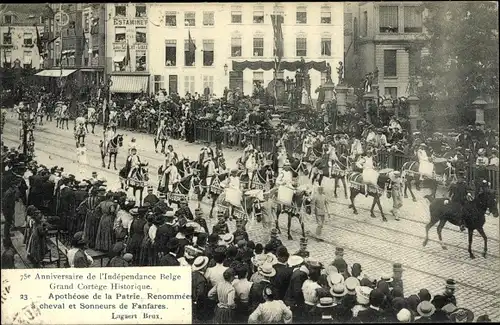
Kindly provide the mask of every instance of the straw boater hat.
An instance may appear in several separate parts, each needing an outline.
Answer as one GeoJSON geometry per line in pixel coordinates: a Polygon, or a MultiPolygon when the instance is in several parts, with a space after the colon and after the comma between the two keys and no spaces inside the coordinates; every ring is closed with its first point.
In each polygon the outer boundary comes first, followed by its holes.
{"type": "Polygon", "coordinates": [[[335,306],[335,305],[334,301],[332,297],[323,297],[319,299],[319,302],[316,306],[319,308],[330,308],[335,306]]]}
{"type": "Polygon", "coordinates": [[[130,215],[134,216],[138,216],[139,214],[138,208],[136,207],[134,208],[132,208],[129,212],[130,215]]]}
{"type": "Polygon", "coordinates": [[[226,233],[228,234],[221,235],[221,240],[219,242],[220,245],[224,246],[228,246],[233,243],[234,239],[234,235],[230,233],[226,233]]]}
{"type": "Polygon", "coordinates": [[[385,281],[387,283],[391,283],[393,282],[393,278],[389,276],[382,276],[381,279],[381,281],[385,281]]]}
{"type": "Polygon", "coordinates": [[[423,317],[428,317],[432,316],[435,312],[436,311],[436,307],[431,303],[428,301],[423,301],[418,304],[417,309],[418,314],[423,317]]]}
{"type": "Polygon", "coordinates": [[[333,297],[337,297],[338,298],[343,297],[347,294],[347,290],[344,284],[342,283],[337,283],[330,289],[330,293],[333,297]]]}
{"type": "Polygon", "coordinates": [[[344,279],[342,275],[338,273],[331,273],[333,274],[329,274],[327,278],[327,281],[330,287],[332,287],[337,284],[342,283],[342,284],[344,283],[344,279]]]}
{"type": "Polygon", "coordinates": [[[209,258],[205,256],[198,256],[194,261],[192,266],[192,270],[195,271],[197,271],[203,269],[209,262],[209,258]]]}
{"type": "Polygon", "coordinates": [[[290,256],[287,262],[287,263],[290,267],[294,267],[299,265],[303,263],[304,261],[304,260],[301,256],[295,255],[291,255],[293,256],[290,256]]]}
{"type": "Polygon", "coordinates": [[[358,286],[356,289],[356,299],[357,303],[361,305],[365,305],[369,304],[369,298],[370,294],[373,289],[369,287],[363,286],[358,286]]]}
{"type": "Polygon", "coordinates": [[[268,277],[272,277],[276,275],[276,271],[272,264],[268,263],[263,263],[259,268],[258,273],[264,276],[268,277]]]}

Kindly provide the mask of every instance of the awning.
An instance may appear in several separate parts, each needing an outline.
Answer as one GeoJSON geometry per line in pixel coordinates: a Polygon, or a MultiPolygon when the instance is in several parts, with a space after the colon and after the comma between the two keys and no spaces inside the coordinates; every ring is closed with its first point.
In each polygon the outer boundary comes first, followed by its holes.
{"type": "Polygon", "coordinates": [[[44,70],[36,74],[36,76],[49,77],[66,77],[77,71],[76,69],[62,69],[62,71],[59,69],[53,69],[51,70],[44,70]]]}
{"type": "Polygon", "coordinates": [[[113,58],[113,62],[123,62],[125,58],[125,56],[123,55],[118,55],[113,58]]]}
{"type": "MultiPolygon", "coordinates": [[[[242,71],[246,69],[255,70],[261,69],[267,71],[271,70],[275,68],[275,61],[244,61],[240,62],[236,61],[232,61],[232,71],[242,71]]],[[[301,68],[302,62],[298,60],[296,61],[282,61],[280,64],[280,70],[296,71],[301,68]]],[[[326,70],[326,61],[310,61],[305,63],[308,69],[313,69],[322,72],[326,70]]]]}
{"type": "Polygon", "coordinates": [[[142,91],[147,93],[148,88],[149,76],[132,76],[128,75],[126,76],[111,76],[112,83],[110,89],[111,93],[140,93],[142,89],[142,91]]]}

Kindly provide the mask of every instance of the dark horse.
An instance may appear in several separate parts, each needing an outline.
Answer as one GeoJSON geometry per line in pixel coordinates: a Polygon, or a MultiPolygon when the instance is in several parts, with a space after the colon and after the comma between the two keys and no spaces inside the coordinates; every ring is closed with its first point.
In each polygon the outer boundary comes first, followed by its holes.
{"type": "MultiPolygon", "coordinates": [[[[212,202],[210,211],[209,218],[213,218],[213,211],[219,198],[223,191],[223,190],[220,185],[220,183],[227,179],[229,175],[228,172],[223,172],[225,173],[221,173],[214,177],[213,181],[208,191],[207,192],[209,195],[212,202]]],[[[204,192],[200,191],[198,193],[198,203],[200,204],[202,197],[203,199],[202,193],[204,192]]]]}
{"type": "MultiPolygon", "coordinates": [[[[305,237],[305,230],[304,221],[302,215],[302,208],[305,208],[307,214],[311,214],[311,199],[309,193],[305,190],[296,190],[293,196],[292,201],[292,205],[288,206],[277,202],[276,209],[276,215],[275,226],[279,233],[281,233],[279,226],[279,217],[281,213],[285,213],[288,217],[287,230],[288,240],[294,240],[290,233],[291,227],[291,222],[294,217],[298,218],[299,222],[301,226],[302,233],[302,237],[305,237]]],[[[271,191],[271,195],[277,195],[278,188],[272,188],[271,191]]]]}
{"type": "Polygon", "coordinates": [[[149,176],[147,167],[149,163],[141,163],[137,168],[134,176],[128,178],[129,171],[126,165],[119,171],[119,175],[121,183],[121,188],[127,191],[130,186],[133,190],[133,195],[135,199],[138,190],[140,195],[139,198],[139,205],[142,206],[143,193],[144,187],[146,187],[149,180],[149,176]]]}
{"type": "Polygon", "coordinates": [[[102,162],[102,167],[105,168],[106,166],[105,162],[105,158],[108,154],[109,156],[108,169],[110,169],[111,161],[113,157],[114,169],[117,170],[116,164],[116,160],[118,151],[118,148],[123,146],[123,135],[119,134],[109,141],[107,147],[105,148],[104,149],[105,145],[103,140],[101,140],[100,145],[101,156],[102,162]]]}
{"type": "Polygon", "coordinates": [[[195,175],[191,174],[187,174],[181,178],[179,182],[173,185],[173,190],[171,193],[167,193],[167,197],[170,203],[174,203],[179,204],[183,198],[184,199],[188,202],[189,202],[189,194],[192,184],[193,176],[195,175]]]}
{"type": "Polygon", "coordinates": [[[273,187],[274,187],[275,181],[274,173],[271,165],[266,165],[254,171],[252,183],[252,188],[259,189],[263,189],[261,190],[267,191],[273,187]]]}
{"type": "Polygon", "coordinates": [[[442,248],[447,249],[442,240],[442,230],[447,221],[459,227],[461,219],[465,217],[464,221],[465,225],[468,230],[468,251],[471,258],[475,258],[471,248],[473,239],[473,233],[476,229],[484,240],[484,244],[483,257],[486,257],[487,251],[487,237],[484,231],[483,227],[485,223],[485,214],[488,209],[492,213],[494,217],[498,217],[498,209],[497,205],[496,192],[490,189],[481,189],[473,200],[468,202],[463,206],[459,206],[445,198],[437,198],[432,201],[429,208],[431,218],[430,222],[426,225],[426,237],[422,245],[426,247],[428,240],[428,231],[439,221],[437,229],[438,237],[442,248]]]}
{"type": "MultiPolygon", "coordinates": [[[[445,185],[449,185],[455,175],[455,168],[452,166],[448,166],[446,160],[440,160],[438,161],[434,161],[434,174],[432,178],[428,178],[424,179],[430,183],[431,193],[432,198],[435,198],[439,182],[445,185]]],[[[404,197],[407,198],[407,190],[409,190],[413,201],[416,202],[416,198],[412,190],[412,181],[415,181],[416,190],[420,190],[422,181],[420,180],[421,176],[419,172],[419,167],[420,165],[418,161],[410,161],[404,163],[402,167],[402,174],[405,180],[404,197]]]]}
{"type": "Polygon", "coordinates": [[[376,204],[381,212],[383,222],[387,220],[385,216],[381,205],[380,198],[385,190],[390,183],[390,179],[387,173],[380,173],[377,182],[377,186],[371,185],[366,186],[363,182],[363,178],[361,172],[356,171],[349,174],[348,177],[350,184],[350,197],[351,203],[348,207],[353,209],[353,214],[358,214],[357,210],[354,203],[355,199],[358,194],[362,194],[373,197],[373,200],[370,212],[372,218],[376,218],[374,212],[374,208],[376,204]],[[367,187],[367,193],[365,193],[365,187],[367,187]]]}

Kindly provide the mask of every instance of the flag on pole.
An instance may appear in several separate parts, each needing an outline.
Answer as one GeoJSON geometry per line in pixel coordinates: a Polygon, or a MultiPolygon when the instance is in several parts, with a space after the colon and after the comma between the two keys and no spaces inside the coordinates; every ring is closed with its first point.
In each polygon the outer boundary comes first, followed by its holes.
{"type": "Polygon", "coordinates": [[[130,53],[130,49],[128,41],[127,40],[127,44],[126,55],[123,62],[124,66],[129,66],[131,58],[130,53]]]}
{"type": "Polygon", "coordinates": [[[279,62],[280,62],[284,54],[283,45],[283,38],[282,25],[284,21],[284,19],[282,15],[271,15],[274,34],[274,42],[275,56],[277,57],[278,61],[279,62]]]}
{"type": "Polygon", "coordinates": [[[42,56],[44,51],[43,46],[42,40],[40,36],[39,31],[36,25],[35,24],[37,40],[36,43],[39,54],[39,56],[42,56]]]}
{"type": "Polygon", "coordinates": [[[194,62],[195,60],[195,56],[196,46],[191,36],[190,31],[188,31],[188,49],[190,57],[192,61],[190,62],[194,62]]]}

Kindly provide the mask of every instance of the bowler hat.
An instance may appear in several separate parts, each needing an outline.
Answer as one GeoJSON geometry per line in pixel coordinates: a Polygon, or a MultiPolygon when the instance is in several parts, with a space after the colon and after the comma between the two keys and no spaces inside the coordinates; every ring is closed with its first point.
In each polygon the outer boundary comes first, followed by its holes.
{"type": "Polygon", "coordinates": [[[72,244],[75,245],[84,244],[85,242],[83,238],[83,232],[81,231],[75,233],[72,240],[72,244]]]}
{"type": "Polygon", "coordinates": [[[449,289],[454,290],[456,288],[456,284],[454,279],[447,279],[446,284],[446,288],[449,289]]]}

